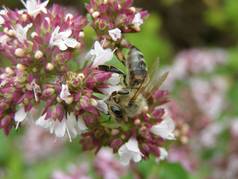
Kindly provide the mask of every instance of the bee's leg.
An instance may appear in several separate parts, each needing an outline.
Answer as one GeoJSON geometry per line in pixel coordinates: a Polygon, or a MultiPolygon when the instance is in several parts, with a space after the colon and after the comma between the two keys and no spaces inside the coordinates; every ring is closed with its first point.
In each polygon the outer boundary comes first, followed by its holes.
{"type": "Polygon", "coordinates": [[[117,68],[112,66],[106,65],[99,65],[98,69],[106,72],[110,72],[119,74],[123,76],[123,81],[126,86],[129,85],[127,83],[126,74],[117,68]]]}
{"type": "Polygon", "coordinates": [[[117,68],[113,66],[105,65],[99,65],[98,69],[99,67],[99,71],[100,70],[107,72],[117,73],[118,74],[125,75],[124,72],[123,72],[117,68]]]}

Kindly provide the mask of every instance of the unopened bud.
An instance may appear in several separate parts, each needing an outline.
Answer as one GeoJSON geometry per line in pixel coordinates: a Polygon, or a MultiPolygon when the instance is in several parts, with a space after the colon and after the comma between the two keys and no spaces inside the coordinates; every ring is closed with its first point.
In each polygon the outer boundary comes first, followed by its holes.
{"type": "Polygon", "coordinates": [[[18,57],[24,57],[25,55],[25,50],[21,48],[17,48],[15,51],[15,55],[18,57]]]}
{"type": "Polygon", "coordinates": [[[140,125],[141,124],[141,120],[140,119],[136,119],[134,122],[135,125],[140,125]]]}
{"type": "Polygon", "coordinates": [[[15,34],[15,30],[9,29],[11,30],[8,30],[7,34],[10,36],[15,36],[16,32],[15,34]]]}
{"type": "Polygon", "coordinates": [[[33,56],[37,59],[41,59],[43,56],[43,55],[42,51],[38,50],[34,53],[36,54],[33,56]]]}
{"type": "Polygon", "coordinates": [[[119,3],[118,5],[118,9],[121,9],[121,5],[119,3]]]}
{"type": "Polygon", "coordinates": [[[6,73],[10,75],[14,74],[14,72],[10,67],[6,67],[5,69],[6,73]]]}
{"type": "Polygon", "coordinates": [[[23,71],[27,68],[22,64],[17,64],[16,67],[19,71],[23,71]]]}
{"type": "Polygon", "coordinates": [[[32,32],[31,35],[32,38],[34,38],[39,35],[35,32],[32,32]]]}
{"type": "Polygon", "coordinates": [[[188,142],[188,137],[184,136],[182,136],[181,139],[180,139],[183,144],[189,143],[188,142]]]}
{"type": "Polygon", "coordinates": [[[56,97],[58,98],[56,99],[58,103],[61,103],[63,101],[60,97],[56,97]]]}
{"type": "Polygon", "coordinates": [[[54,69],[54,65],[51,63],[47,63],[46,68],[47,70],[52,71],[54,69]]]}
{"type": "Polygon", "coordinates": [[[134,14],[136,12],[136,8],[134,7],[131,7],[129,8],[131,12],[132,11],[134,14]]]}
{"type": "Polygon", "coordinates": [[[81,47],[81,43],[79,41],[76,46],[76,48],[80,48],[81,47]]]}
{"type": "Polygon", "coordinates": [[[181,130],[183,134],[184,134],[188,133],[189,129],[189,126],[187,124],[183,124],[181,130]]]}
{"type": "Polygon", "coordinates": [[[74,100],[72,96],[71,97],[67,97],[65,100],[66,104],[71,104],[73,101],[74,100]]]}
{"type": "Polygon", "coordinates": [[[142,30],[141,29],[140,26],[136,25],[134,25],[134,30],[138,32],[142,30]]]}
{"type": "Polygon", "coordinates": [[[114,137],[115,136],[119,134],[119,130],[117,129],[112,129],[111,133],[114,137]]]}
{"type": "Polygon", "coordinates": [[[85,75],[83,73],[79,73],[77,76],[81,81],[85,78],[85,75]]]}
{"type": "Polygon", "coordinates": [[[27,21],[28,17],[27,14],[22,14],[21,16],[23,21],[27,21]]]}
{"type": "Polygon", "coordinates": [[[8,28],[6,26],[3,30],[4,33],[8,34],[8,28]]]}
{"type": "Polygon", "coordinates": [[[92,15],[95,19],[96,18],[101,14],[97,11],[96,11],[92,13],[92,15]]]}
{"type": "Polygon", "coordinates": [[[95,99],[91,98],[90,101],[91,105],[93,106],[97,106],[98,103],[97,102],[95,99]]]}
{"type": "Polygon", "coordinates": [[[83,38],[85,35],[83,31],[82,30],[79,34],[79,37],[83,38]]]}
{"type": "Polygon", "coordinates": [[[33,72],[37,72],[37,68],[35,66],[32,70],[33,72]]]}
{"type": "Polygon", "coordinates": [[[92,8],[88,11],[92,14],[94,11],[94,9],[92,8]]]}

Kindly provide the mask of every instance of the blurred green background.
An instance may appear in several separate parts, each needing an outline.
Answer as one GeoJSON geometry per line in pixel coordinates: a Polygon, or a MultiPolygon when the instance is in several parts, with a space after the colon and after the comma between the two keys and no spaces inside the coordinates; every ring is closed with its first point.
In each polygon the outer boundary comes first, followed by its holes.
{"type": "MultiPolygon", "coordinates": [[[[167,65],[172,64],[175,56],[178,52],[185,49],[207,47],[205,48],[217,47],[225,49],[228,53],[228,62],[220,69],[219,73],[224,74],[231,79],[231,87],[228,95],[229,103],[231,107],[230,114],[234,115],[238,114],[237,102],[238,98],[238,11],[238,0],[136,0],[134,5],[146,9],[150,12],[150,16],[142,28],[141,33],[133,34],[128,35],[128,39],[138,47],[144,54],[148,64],[151,65],[153,60],[160,57],[162,65],[167,65]]],[[[68,143],[55,152],[43,159],[33,163],[27,163],[23,157],[24,149],[22,149],[22,142],[23,128],[16,131],[14,129],[8,137],[0,133],[0,178],[9,179],[41,179],[50,178],[51,174],[54,169],[64,169],[72,163],[76,163],[80,162],[85,154],[81,154],[80,146],[78,142],[68,143]]],[[[160,164],[156,163],[153,159],[141,162],[137,167],[143,178],[180,179],[202,179],[209,171],[200,166],[201,171],[195,172],[188,172],[178,163],[161,162],[160,164]]],[[[83,7],[84,2],[81,0],[51,0],[50,3],[58,3],[79,9],[82,13],[86,13],[83,7]]],[[[5,7],[22,9],[23,7],[19,0],[0,0],[0,4],[5,7]]],[[[90,37],[91,30],[87,30],[85,36],[90,37]]],[[[133,178],[130,173],[123,178],[133,178]]],[[[226,145],[224,138],[222,145],[226,145]]],[[[89,158],[92,158],[92,154],[89,154],[89,158]]]]}

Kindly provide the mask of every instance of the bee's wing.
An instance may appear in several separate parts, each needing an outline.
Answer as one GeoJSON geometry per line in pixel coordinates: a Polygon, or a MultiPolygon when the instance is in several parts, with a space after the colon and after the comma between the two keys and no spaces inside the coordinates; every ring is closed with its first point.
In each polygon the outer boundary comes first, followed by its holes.
{"type": "Polygon", "coordinates": [[[144,93],[146,94],[145,96],[147,99],[151,97],[151,96],[155,90],[160,88],[160,87],[167,78],[169,73],[170,72],[165,72],[161,74],[160,70],[159,69],[160,65],[160,61],[159,58],[157,59],[156,60],[152,66],[152,69],[150,69],[149,77],[146,86],[145,84],[144,93]]]}

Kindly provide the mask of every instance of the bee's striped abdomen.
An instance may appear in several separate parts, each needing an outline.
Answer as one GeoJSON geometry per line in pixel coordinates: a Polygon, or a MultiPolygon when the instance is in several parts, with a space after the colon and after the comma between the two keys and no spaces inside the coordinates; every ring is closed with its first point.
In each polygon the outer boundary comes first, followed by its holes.
{"type": "Polygon", "coordinates": [[[147,76],[147,67],[144,58],[143,54],[136,48],[134,47],[132,47],[130,51],[127,59],[128,75],[128,83],[131,88],[137,88],[143,83],[147,76]]]}

